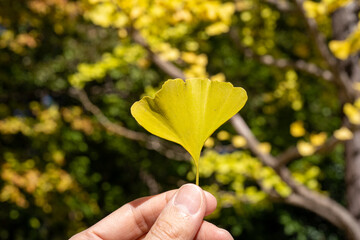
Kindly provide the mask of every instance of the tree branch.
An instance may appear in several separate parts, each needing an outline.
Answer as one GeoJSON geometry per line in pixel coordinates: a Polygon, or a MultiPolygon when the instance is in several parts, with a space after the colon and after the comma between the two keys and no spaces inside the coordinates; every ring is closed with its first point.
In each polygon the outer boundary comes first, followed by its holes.
{"type": "MultiPolygon", "coordinates": [[[[302,156],[299,152],[297,148],[298,147],[290,147],[276,157],[277,161],[276,167],[279,167],[285,165],[294,160],[301,158],[302,156]]],[[[317,147],[314,153],[327,153],[333,150],[337,144],[342,143],[343,141],[336,138],[333,133],[333,135],[322,145],[317,147]]],[[[354,125],[350,124],[348,120],[344,121],[346,122],[339,128],[345,127],[349,129],[350,131],[354,133],[355,131],[359,130],[359,126],[354,125]]]]}
{"type": "Polygon", "coordinates": [[[285,182],[290,186],[293,191],[291,195],[284,199],[286,203],[290,204],[307,209],[326,219],[340,229],[344,230],[350,238],[352,240],[360,240],[360,228],[359,228],[355,218],[350,214],[348,210],[338,203],[329,197],[318,193],[307,188],[303,185],[298,183],[293,179],[290,171],[286,167],[282,166],[282,167],[275,169],[284,182],[285,182]]]}
{"type": "MultiPolygon", "coordinates": [[[[299,159],[303,157],[299,152],[297,148],[298,147],[290,147],[276,157],[277,161],[277,166],[275,167],[279,167],[285,165],[294,160],[299,159]]],[[[314,154],[319,153],[324,153],[332,151],[337,144],[343,142],[332,136],[322,145],[317,147],[314,153],[314,154]]]]}
{"type": "Polygon", "coordinates": [[[292,6],[287,2],[289,1],[283,0],[266,0],[266,2],[272,5],[273,5],[281,11],[287,12],[293,10],[292,6]]]}
{"type": "Polygon", "coordinates": [[[298,60],[294,62],[290,60],[282,58],[275,58],[270,55],[257,55],[249,48],[244,47],[241,43],[239,37],[238,31],[235,27],[231,27],[229,34],[236,48],[240,51],[244,53],[247,58],[254,59],[261,63],[265,65],[274,66],[283,69],[291,68],[296,69],[323,79],[329,81],[333,81],[333,75],[331,71],[323,69],[319,67],[315,64],[306,62],[303,60],[298,60]]]}
{"type": "Polygon", "coordinates": [[[131,29],[131,35],[134,41],[146,49],[148,52],[152,61],[163,71],[170,76],[174,78],[186,79],[185,78],[185,74],[177,67],[171,63],[163,60],[156,54],[152,51],[150,47],[143,37],[141,36],[137,30],[133,29],[131,29]]]}
{"type": "Polygon", "coordinates": [[[283,165],[276,165],[276,159],[272,155],[261,152],[258,148],[259,141],[255,137],[243,119],[237,113],[231,120],[235,129],[240,134],[247,140],[249,148],[263,163],[273,168],[281,178],[292,190],[292,194],[283,200],[290,204],[305,208],[321,216],[339,228],[344,230],[355,239],[360,239],[360,228],[358,228],[356,221],[345,208],[330,198],[310,190],[303,185],[294,180],[291,173],[287,167],[283,165]]]}
{"type": "Polygon", "coordinates": [[[161,187],[159,183],[157,182],[153,176],[144,170],[142,169],[140,169],[139,176],[144,183],[146,184],[149,189],[150,196],[151,195],[155,195],[160,193],[161,191],[161,187]]]}
{"type": "Polygon", "coordinates": [[[167,157],[168,158],[178,160],[184,160],[189,159],[188,154],[180,147],[176,145],[160,139],[154,136],[143,133],[130,130],[118,124],[112,122],[103,114],[101,110],[90,101],[85,91],[80,89],[70,88],[70,95],[79,100],[85,109],[93,114],[98,121],[100,125],[104,127],[108,131],[113,133],[119,136],[132,140],[143,142],[145,143],[145,147],[151,150],[154,150],[167,157]]]}
{"type": "Polygon", "coordinates": [[[303,0],[293,0],[293,1],[297,8],[300,14],[305,21],[310,36],[313,40],[318,51],[323,59],[328,65],[329,69],[332,73],[334,77],[334,82],[342,89],[343,89],[346,95],[341,97],[346,98],[342,100],[352,102],[357,95],[356,91],[352,88],[351,81],[347,74],[338,67],[338,61],[329,50],[326,40],[322,33],[318,29],[317,24],[315,20],[306,16],[305,8],[304,10],[303,5],[303,0]]]}
{"type": "Polygon", "coordinates": [[[259,142],[256,138],[252,133],[252,132],[246,123],[243,119],[239,114],[237,114],[231,118],[231,122],[237,133],[241,135],[247,140],[247,144],[250,150],[261,160],[267,165],[274,168],[276,165],[276,159],[271,156],[270,154],[264,153],[259,149],[259,142]]]}

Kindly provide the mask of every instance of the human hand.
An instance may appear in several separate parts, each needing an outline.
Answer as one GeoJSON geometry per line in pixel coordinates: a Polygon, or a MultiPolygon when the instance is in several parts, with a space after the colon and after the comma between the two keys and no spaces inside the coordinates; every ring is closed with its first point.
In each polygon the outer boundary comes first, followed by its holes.
{"type": "Polygon", "coordinates": [[[233,239],[229,232],[203,220],[204,216],[208,215],[215,210],[217,203],[215,197],[194,184],[186,184],[179,189],[166,192],[158,195],[137,199],[123,206],[106,217],[91,227],[73,236],[70,240],[169,240],[231,240],[233,239]]]}

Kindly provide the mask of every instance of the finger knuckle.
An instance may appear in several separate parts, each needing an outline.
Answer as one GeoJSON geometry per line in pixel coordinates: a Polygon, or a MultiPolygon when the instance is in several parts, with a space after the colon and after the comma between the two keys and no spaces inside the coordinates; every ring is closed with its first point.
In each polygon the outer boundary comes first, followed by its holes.
{"type": "Polygon", "coordinates": [[[134,221],[136,225],[140,232],[144,233],[148,232],[150,227],[141,211],[137,211],[135,208],[131,207],[132,215],[134,219],[134,221]]]}
{"type": "Polygon", "coordinates": [[[170,223],[165,219],[158,219],[157,223],[155,225],[151,230],[151,234],[155,240],[165,240],[176,239],[180,239],[181,235],[181,230],[180,232],[176,225],[170,223]]]}

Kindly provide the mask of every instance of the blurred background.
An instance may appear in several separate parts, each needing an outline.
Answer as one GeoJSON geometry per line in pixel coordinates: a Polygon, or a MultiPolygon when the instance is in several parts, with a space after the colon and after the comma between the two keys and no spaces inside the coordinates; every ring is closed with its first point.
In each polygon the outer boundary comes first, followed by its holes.
{"type": "Polygon", "coordinates": [[[360,132],[360,102],[358,98],[360,87],[359,49],[360,45],[359,2],[347,0],[222,0],[1,0],[0,8],[0,239],[65,239],[90,226],[125,203],[137,198],[176,188],[187,182],[194,182],[194,169],[189,155],[179,146],[151,136],[130,115],[130,106],[144,95],[153,95],[166,79],[204,77],[216,81],[227,81],[247,89],[249,100],[240,114],[224,125],[206,141],[200,162],[200,185],[218,198],[218,208],[207,220],[230,231],[236,239],[360,239],[360,132]]]}

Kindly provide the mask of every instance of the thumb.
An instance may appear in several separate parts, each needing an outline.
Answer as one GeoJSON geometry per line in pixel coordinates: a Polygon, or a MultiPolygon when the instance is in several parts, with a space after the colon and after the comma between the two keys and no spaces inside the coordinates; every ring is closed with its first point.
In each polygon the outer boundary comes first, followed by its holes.
{"type": "Polygon", "coordinates": [[[206,206],[205,196],[203,190],[199,187],[193,184],[186,184],[180,188],[173,198],[169,202],[161,213],[145,238],[147,240],[193,240],[197,233],[202,223],[205,214],[206,206]]]}

